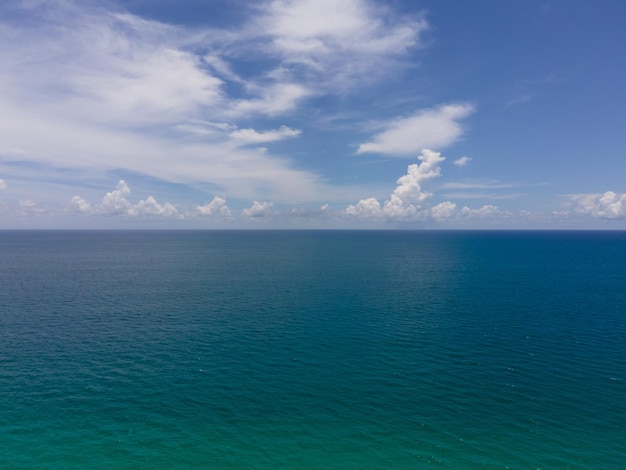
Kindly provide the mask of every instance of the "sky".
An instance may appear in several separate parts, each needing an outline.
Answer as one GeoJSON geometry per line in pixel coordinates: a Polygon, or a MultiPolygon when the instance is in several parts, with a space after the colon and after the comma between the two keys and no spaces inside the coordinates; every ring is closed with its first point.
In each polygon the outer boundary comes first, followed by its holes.
{"type": "Polygon", "coordinates": [[[622,0],[256,0],[5,0],[0,3],[0,229],[237,229],[241,228],[380,229],[626,229],[626,2],[622,0]]]}

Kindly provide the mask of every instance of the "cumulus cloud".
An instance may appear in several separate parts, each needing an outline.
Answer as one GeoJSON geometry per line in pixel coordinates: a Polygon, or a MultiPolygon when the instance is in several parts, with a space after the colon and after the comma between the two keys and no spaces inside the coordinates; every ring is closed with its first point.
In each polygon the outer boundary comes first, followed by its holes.
{"type": "Polygon", "coordinates": [[[444,147],[453,143],[462,135],[463,130],[458,121],[466,117],[474,111],[474,107],[469,104],[451,104],[429,109],[421,110],[407,118],[397,119],[386,126],[385,130],[375,135],[371,141],[360,145],[356,154],[371,153],[380,153],[395,156],[404,156],[412,154],[424,148],[435,147],[444,147]]]}
{"type": "Polygon", "coordinates": [[[0,191],[5,190],[6,190],[7,186],[5,181],[2,179],[0,179],[0,191]]]}
{"type": "Polygon", "coordinates": [[[367,219],[378,219],[383,215],[380,204],[376,198],[370,197],[372,198],[363,199],[359,201],[356,205],[351,205],[346,208],[345,213],[350,216],[367,219]]]}
{"type": "Polygon", "coordinates": [[[498,217],[511,217],[511,212],[501,210],[496,206],[487,204],[479,208],[472,208],[465,206],[459,210],[455,202],[449,201],[444,201],[429,207],[426,202],[433,194],[423,189],[423,182],[440,176],[441,172],[440,164],[446,159],[439,153],[424,148],[419,158],[422,163],[409,165],[407,169],[407,173],[398,179],[396,188],[387,200],[383,203],[372,197],[360,200],[357,204],[348,206],[343,212],[344,216],[373,221],[420,221],[433,220],[439,222],[462,219],[488,219],[498,217]]]}
{"type": "Polygon", "coordinates": [[[200,205],[196,206],[196,209],[201,216],[209,217],[230,218],[232,213],[226,204],[226,200],[216,195],[211,202],[204,205],[200,205]]]}
{"type": "Polygon", "coordinates": [[[70,206],[78,212],[81,213],[89,213],[93,210],[91,204],[83,198],[79,196],[74,196],[70,202],[70,206]]]}
{"type": "Polygon", "coordinates": [[[466,206],[461,209],[461,215],[465,217],[469,217],[488,218],[500,215],[511,215],[507,212],[500,211],[500,210],[497,206],[491,205],[485,205],[477,209],[472,209],[466,206]]]}
{"type": "Polygon", "coordinates": [[[453,218],[456,216],[456,204],[450,201],[446,201],[441,203],[434,206],[430,209],[431,215],[436,221],[441,221],[453,218]]]}
{"type": "Polygon", "coordinates": [[[101,214],[112,215],[130,213],[131,205],[126,198],[130,193],[130,189],[124,180],[120,180],[115,190],[106,193],[99,207],[99,211],[101,214]]]}
{"type": "Polygon", "coordinates": [[[251,128],[245,129],[240,129],[232,132],[228,135],[232,138],[247,144],[253,144],[271,142],[277,141],[289,138],[297,137],[301,134],[301,130],[295,130],[283,125],[279,129],[262,132],[259,132],[251,128]]]}
{"type": "Polygon", "coordinates": [[[132,217],[147,216],[170,217],[178,215],[178,211],[175,206],[170,203],[160,204],[151,196],[146,199],[133,204],[126,199],[131,193],[130,189],[124,180],[120,180],[117,185],[115,190],[106,193],[100,204],[91,204],[83,198],[79,196],[74,196],[70,202],[70,206],[77,212],[90,215],[119,216],[128,216],[132,217]]]}
{"type": "Polygon", "coordinates": [[[272,208],[273,204],[270,202],[265,202],[253,201],[252,206],[243,210],[242,215],[249,218],[258,219],[268,217],[272,215],[272,208]]]}
{"type": "Polygon", "coordinates": [[[422,188],[422,183],[426,180],[434,178],[440,175],[440,169],[439,164],[445,160],[440,153],[424,148],[419,156],[420,164],[412,164],[408,166],[407,173],[397,180],[397,187],[387,200],[381,205],[376,198],[363,199],[355,205],[350,205],[345,211],[346,215],[362,218],[385,219],[406,219],[417,214],[424,200],[433,195],[422,188]]]}
{"type": "Polygon", "coordinates": [[[463,156],[458,159],[454,161],[453,162],[454,165],[461,166],[461,167],[467,165],[468,162],[472,160],[472,158],[467,156],[463,156]]]}
{"type": "Polygon", "coordinates": [[[626,193],[619,194],[612,191],[608,191],[602,194],[580,194],[571,196],[571,200],[575,203],[576,212],[588,215],[595,218],[614,219],[621,218],[626,216],[626,193]]]}
{"type": "Polygon", "coordinates": [[[130,208],[128,212],[130,216],[152,215],[156,216],[169,217],[176,215],[178,211],[175,206],[170,203],[167,203],[163,205],[159,204],[151,195],[145,200],[141,200],[130,208]]]}

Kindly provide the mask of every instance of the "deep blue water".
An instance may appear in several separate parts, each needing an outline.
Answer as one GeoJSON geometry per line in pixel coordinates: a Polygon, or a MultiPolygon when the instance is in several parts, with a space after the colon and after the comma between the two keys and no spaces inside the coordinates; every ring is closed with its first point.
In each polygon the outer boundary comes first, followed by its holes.
{"type": "Polygon", "coordinates": [[[626,232],[513,232],[213,231],[209,232],[57,231],[23,232],[0,232],[0,468],[226,468],[230,469],[505,468],[623,468],[626,458],[626,232]]]}

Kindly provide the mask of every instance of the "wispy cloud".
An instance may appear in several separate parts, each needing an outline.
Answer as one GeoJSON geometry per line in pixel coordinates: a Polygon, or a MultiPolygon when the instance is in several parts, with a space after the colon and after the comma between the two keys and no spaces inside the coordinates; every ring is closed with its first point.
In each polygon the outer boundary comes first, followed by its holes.
{"type": "Polygon", "coordinates": [[[453,161],[453,164],[460,167],[466,166],[472,159],[471,157],[465,156],[460,157],[460,158],[453,161]]]}
{"type": "Polygon", "coordinates": [[[272,51],[281,58],[283,66],[290,68],[297,75],[308,80],[315,79],[321,86],[345,91],[358,82],[380,78],[398,65],[398,60],[408,49],[419,45],[421,33],[429,27],[424,18],[398,17],[383,6],[367,0],[344,0],[340,2],[333,0],[273,0],[253,27],[269,38],[272,51]]]}
{"type": "Polygon", "coordinates": [[[516,186],[512,184],[494,182],[484,183],[462,182],[448,182],[441,185],[439,189],[467,189],[471,190],[476,189],[476,190],[491,189],[496,189],[511,188],[516,186]]]}
{"type": "Polygon", "coordinates": [[[261,132],[255,130],[250,128],[246,129],[241,129],[234,131],[229,134],[230,137],[243,143],[250,144],[267,143],[295,137],[300,135],[302,131],[292,129],[286,126],[281,126],[279,129],[261,132]]]}
{"type": "Polygon", "coordinates": [[[523,105],[533,100],[540,93],[541,89],[547,86],[564,82],[566,79],[562,77],[558,77],[553,75],[549,75],[538,79],[531,79],[521,80],[517,83],[510,99],[505,102],[505,108],[513,107],[523,105]]]}
{"type": "Polygon", "coordinates": [[[420,110],[409,117],[397,119],[386,125],[383,131],[373,136],[372,140],[359,146],[356,154],[371,153],[380,153],[388,155],[403,157],[414,154],[425,148],[438,148],[445,147],[455,142],[461,137],[463,130],[458,121],[468,116],[475,110],[471,104],[452,104],[450,105],[443,105],[436,108],[420,110]]]}
{"type": "MultiPolygon", "coordinates": [[[[10,155],[24,162],[36,162],[51,168],[121,170],[182,184],[212,186],[230,198],[271,200],[278,202],[314,201],[323,193],[330,200],[344,198],[348,190],[331,186],[323,176],[301,167],[289,156],[274,154],[269,148],[263,153],[242,144],[267,143],[299,135],[289,122],[275,122],[302,108],[308,99],[338,93],[354,93],[393,67],[400,67],[407,51],[420,45],[420,35],[429,27],[422,17],[395,16],[388,8],[369,1],[273,1],[253,7],[259,10],[254,20],[228,30],[171,25],[138,17],[108,3],[99,4],[67,0],[60,2],[17,2],[0,5],[0,60],[3,64],[0,82],[0,138],[8,148],[29,150],[10,155]]],[[[148,199],[139,210],[145,213],[162,210],[148,199]]]]}

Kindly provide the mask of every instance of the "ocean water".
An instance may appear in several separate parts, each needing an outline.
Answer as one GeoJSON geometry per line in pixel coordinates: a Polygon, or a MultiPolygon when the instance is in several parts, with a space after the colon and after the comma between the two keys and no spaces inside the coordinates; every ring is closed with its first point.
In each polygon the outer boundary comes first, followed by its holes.
{"type": "Polygon", "coordinates": [[[0,469],[150,468],[303,469],[470,468],[484,469],[623,468],[626,463],[626,232],[499,232],[213,231],[202,232],[114,231],[0,232],[0,469]]]}

